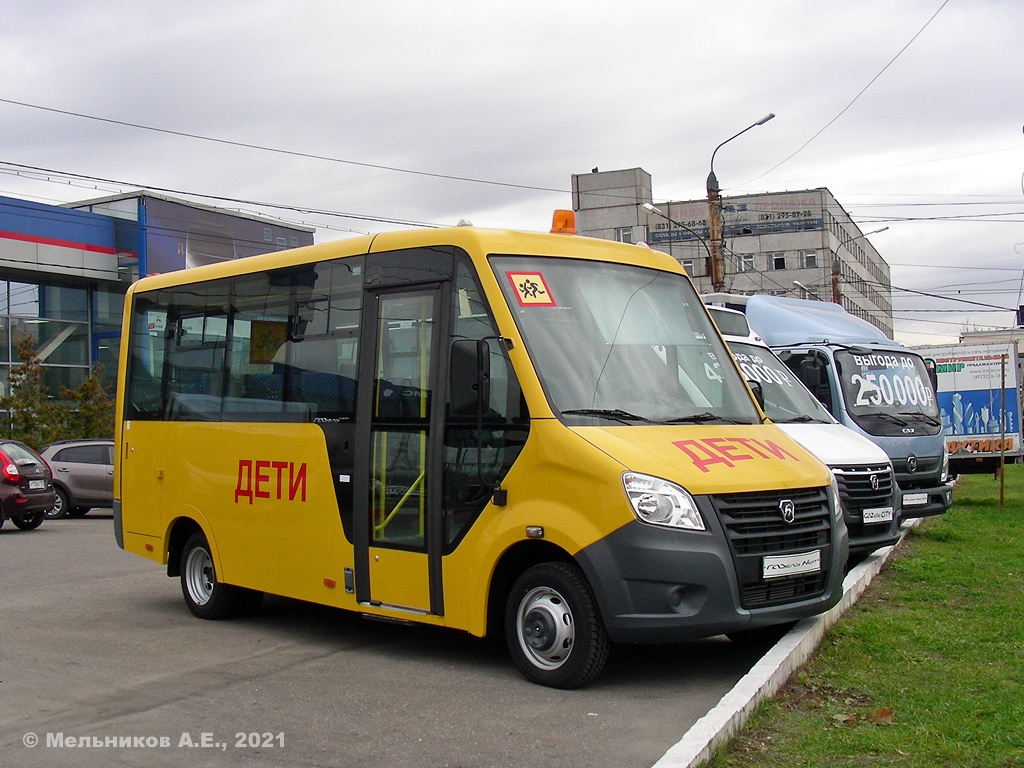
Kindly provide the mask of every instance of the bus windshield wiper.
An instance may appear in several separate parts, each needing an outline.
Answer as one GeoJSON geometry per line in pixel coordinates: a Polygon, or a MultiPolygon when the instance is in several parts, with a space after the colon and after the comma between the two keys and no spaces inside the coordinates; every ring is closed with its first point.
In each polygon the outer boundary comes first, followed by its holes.
{"type": "Polygon", "coordinates": [[[579,408],[581,409],[570,409],[561,411],[561,415],[583,415],[592,416],[625,422],[649,422],[650,420],[645,417],[633,414],[623,410],[619,409],[579,408]]]}
{"type": "Polygon", "coordinates": [[[786,419],[777,420],[773,420],[773,423],[780,424],[803,423],[812,422],[812,421],[820,423],[829,423],[822,420],[820,421],[808,414],[803,414],[786,419]]]}
{"type": "Polygon", "coordinates": [[[709,412],[705,412],[688,416],[669,419],[664,422],[668,424],[685,423],[705,423],[715,421],[728,421],[727,419],[709,412]]]}

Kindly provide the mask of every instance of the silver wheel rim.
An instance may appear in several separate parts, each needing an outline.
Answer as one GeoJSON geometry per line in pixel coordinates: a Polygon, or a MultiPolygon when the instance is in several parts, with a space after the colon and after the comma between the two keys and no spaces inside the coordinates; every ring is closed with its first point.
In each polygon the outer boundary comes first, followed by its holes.
{"type": "Polygon", "coordinates": [[[531,590],[521,601],[517,615],[516,629],[520,647],[533,664],[546,670],[558,669],[568,660],[575,637],[575,629],[572,614],[564,598],[556,591],[548,587],[538,587],[531,590]]]}
{"type": "Polygon", "coordinates": [[[197,547],[190,552],[186,561],[185,568],[186,583],[190,596],[197,605],[205,605],[211,598],[215,583],[212,559],[207,551],[201,547],[197,547]]]}
{"type": "Polygon", "coordinates": [[[50,517],[55,517],[59,516],[63,509],[63,500],[61,494],[57,492],[54,505],[46,514],[50,517]]]}

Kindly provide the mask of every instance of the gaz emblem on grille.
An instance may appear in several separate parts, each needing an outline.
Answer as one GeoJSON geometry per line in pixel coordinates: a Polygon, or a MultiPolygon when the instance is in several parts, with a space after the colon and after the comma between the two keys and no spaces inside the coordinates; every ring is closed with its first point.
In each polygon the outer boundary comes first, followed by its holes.
{"type": "Polygon", "coordinates": [[[879,490],[880,485],[879,476],[872,474],[870,480],[871,488],[876,491],[879,490]]]}
{"type": "Polygon", "coordinates": [[[784,499],[779,501],[779,509],[783,519],[788,524],[795,522],[795,505],[793,501],[789,499],[784,499]]]}

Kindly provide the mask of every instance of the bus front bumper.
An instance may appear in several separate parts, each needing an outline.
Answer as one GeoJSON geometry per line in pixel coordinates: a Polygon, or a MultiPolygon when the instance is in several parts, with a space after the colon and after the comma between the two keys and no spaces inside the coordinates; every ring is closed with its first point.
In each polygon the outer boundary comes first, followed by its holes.
{"type": "Polygon", "coordinates": [[[760,579],[761,561],[743,563],[734,557],[721,531],[689,532],[670,530],[632,522],[578,553],[576,558],[593,586],[610,639],[619,643],[649,643],[676,642],[758,628],[794,621],[826,611],[838,603],[842,595],[843,572],[848,553],[848,540],[845,525],[835,526],[832,542],[820,548],[820,569],[817,586],[809,585],[815,576],[766,580],[760,579]],[[776,595],[761,607],[743,607],[741,595],[762,592],[776,595]],[[741,584],[737,571],[746,571],[746,584],[741,584]],[[759,573],[752,577],[751,564],[759,573]]]}

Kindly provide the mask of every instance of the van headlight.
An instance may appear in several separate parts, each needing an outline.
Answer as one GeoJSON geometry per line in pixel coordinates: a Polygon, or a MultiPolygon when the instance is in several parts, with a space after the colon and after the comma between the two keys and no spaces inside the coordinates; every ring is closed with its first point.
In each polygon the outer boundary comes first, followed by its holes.
{"type": "Polygon", "coordinates": [[[834,518],[837,522],[843,520],[843,509],[837,479],[835,475],[830,473],[831,478],[829,495],[832,506],[833,514],[834,518]]]}
{"type": "Polygon", "coordinates": [[[705,530],[704,522],[691,495],[681,487],[662,479],[637,473],[627,472],[621,476],[626,495],[637,518],[642,522],[673,528],[701,531],[705,530]]]}

